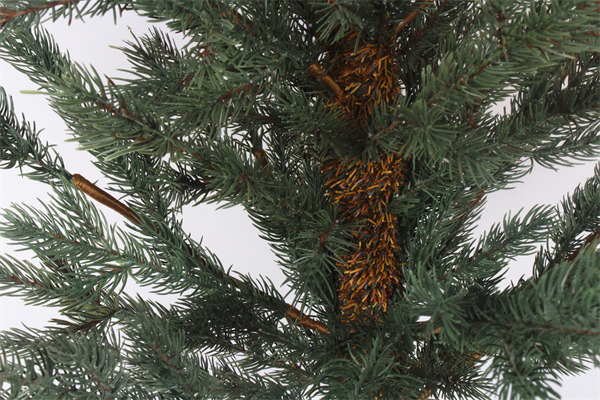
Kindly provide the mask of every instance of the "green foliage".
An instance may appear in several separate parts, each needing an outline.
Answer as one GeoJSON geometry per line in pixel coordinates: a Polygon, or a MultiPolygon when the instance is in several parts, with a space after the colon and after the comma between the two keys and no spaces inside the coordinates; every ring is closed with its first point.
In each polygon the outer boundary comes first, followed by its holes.
{"type": "Polygon", "coordinates": [[[600,260],[596,248],[600,234],[600,169],[555,207],[539,206],[507,216],[478,239],[471,238],[488,194],[517,182],[535,163],[550,168],[599,157],[600,39],[597,5],[592,1],[470,1],[134,0],[0,1],[0,57],[28,76],[46,96],[82,150],[89,152],[121,202],[140,219],[110,226],[95,203],[75,187],[60,155],[40,139],[36,125],[16,116],[11,99],[0,87],[0,168],[19,168],[24,177],[49,184],[52,199],[38,207],[14,204],[0,214],[0,235],[35,252],[35,261],[0,254],[0,293],[22,298],[27,304],[56,306],[62,315],[43,330],[13,329],[0,334],[0,399],[104,398],[167,399],[423,398],[484,399],[495,393],[506,399],[557,398],[553,387],[563,375],[583,372],[587,361],[600,365],[600,260]],[[337,295],[340,262],[353,246],[357,223],[348,223],[328,195],[321,163],[330,158],[373,160],[393,153],[405,161],[404,179],[386,208],[398,221],[398,259],[403,262],[403,280],[386,312],[347,322],[341,320],[337,295]],[[356,124],[332,104],[322,83],[308,72],[309,66],[322,62],[334,45],[356,32],[356,44],[395,34],[393,55],[402,91],[392,103],[378,104],[363,125],[367,140],[352,140],[356,124]],[[215,202],[222,207],[242,205],[276,255],[294,299],[291,306],[267,278],[253,279],[225,269],[217,257],[182,230],[181,207],[215,202]],[[73,60],[43,27],[43,23],[112,14],[116,20],[124,13],[136,13],[152,22],[164,21],[171,33],[154,28],[119,47],[130,63],[119,78],[108,77],[73,60]],[[515,257],[538,251],[531,277],[501,291],[498,282],[515,257]],[[124,286],[131,279],[160,293],[178,294],[179,300],[169,308],[125,293],[124,286]],[[326,332],[291,318],[290,311],[300,309],[328,328],[326,332]],[[510,97],[509,110],[497,115],[493,105],[510,97]],[[185,44],[178,48],[171,36],[181,32],[185,44]]]}
{"type": "Polygon", "coordinates": [[[55,334],[44,332],[42,341],[39,331],[15,329],[2,333],[2,344],[4,356],[0,362],[2,381],[10,384],[9,388],[2,394],[2,398],[23,398],[25,392],[28,398],[87,398],[114,399],[128,383],[124,369],[125,365],[121,356],[118,340],[115,336],[94,332],[88,334],[74,333],[66,333],[55,334]]]}
{"type": "Polygon", "coordinates": [[[15,115],[12,101],[1,86],[0,89],[0,154],[1,168],[11,168],[18,166],[22,172],[24,166],[30,167],[24,174],[33,179],[44,182],[52,182],[62,177],[71,178],[70,174],[66,171],[61,157],[54,151],[50,145],[42,143],[34,124],[30,124],[25,120],[19,121],[15,115]]]}
{"type": "Polygon", "coordinates": [[[481,316],[482,322],[490,336],[499,338],[497,356],[493,359],[490,374],[501,377],[501,398],[517,397],[524,398],[560,398],[550,385],[557,382],[561,374],[573,374],[585,370],[585,362],[593,362],[595,366],[600,365],[600,358],[597,351],[597,337],[600,326],[600,315],[596,304],[598,297],[598,287],[600,283],[600,273],[598,269],[599,256],[592,246],[582,251],[574,261],[565,261],[553,266],[537,280],[522,281],[516,286],[488,299],[491,312],[481,316]]]}

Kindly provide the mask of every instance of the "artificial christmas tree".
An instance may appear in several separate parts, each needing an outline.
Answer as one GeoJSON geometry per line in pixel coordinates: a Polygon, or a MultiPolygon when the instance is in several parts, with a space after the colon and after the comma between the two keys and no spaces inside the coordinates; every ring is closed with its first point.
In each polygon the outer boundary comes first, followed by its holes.
{"type": "Polygon", "coordinates": [[[106,190],[89,181],[81,171],[68,171],[59,155],[41,141],[33,125],[17,118],[7,94],[0,92],[0,166],[22,168],[26,177],[48,183],[55,196],[43,210],[17,205],[4,211],[0,225],[2,235],[33,250],[38,259],[29,263],[4,254],[0,259],[0,289],[34,303],[57,305],[65,318],[42,330],[3,331],[0,365],[3,398],[336,398],[488,398],[491,393],[525,399],[557,397],[549,385],[563,373],[582,371],[584,361],[600,362],[600,256],[595,249],[600,235],[600,170],[556,207],[535,207],[524,214],[510,215],[476,241],[470,234],[488,194],[511,184],[528,172],[531,162],[550,167],[568,162],[568,158],[595,158],[600,151],[599,122],[600,4],[594,1],[176,1],[30,1],[0,2],[0,56],[25,73],[49,96],[51,104],[112,185],[106,190]],[[182,207],[205,202],[243,206],[278,256],[295,298],[288,302],[268,280],[255,280],[224,269],[218,258],[183,231],[179,215],[182,207]],[[40,20],[136,12],[184,35],[187,45],[179,49],[158,29],[121,47],[131,62],[132,75],[116,80],[72,62],[40,25],[40,20]],[[531,277],[501,291],[497,286],[512,257],[533,252],[540,243],[531,277]],[[122,292],[127,279],[182,297],[171,308],[122,292]],[[123,227],[108,226],[96,204],[101,203],[123,215],[123,227]],[[510,113],[494,115],[492,104],[512,95],[510,113]]]}

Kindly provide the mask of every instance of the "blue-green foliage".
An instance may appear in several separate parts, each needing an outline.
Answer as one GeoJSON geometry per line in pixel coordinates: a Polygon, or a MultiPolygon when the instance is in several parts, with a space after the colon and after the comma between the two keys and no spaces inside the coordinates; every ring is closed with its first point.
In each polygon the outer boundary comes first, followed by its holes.
{"type": "Polygon", "coordinates": [[[0,168],[19,168],[25,177],[50,184],[51,199],[40,205],[12,205],[0,213],[0,235],[36,253],[33,261],[0,254],[0,291],[31,304],[58,306],[61,317],[42,330],[13,329],[0,334],[0,399],[66,398],[181,399],[418,398],[487,399],[493,392],[506,399],[558,398],[553,388],[563,375],[584,372],[588,360],[600,366],[600,260],[596,248],[600,234],[600,169],[556,206],[538,206],[507,216],[476,240],[472,236],[488,194],[518,181],[535,163],[550,168],[599,157],[600,47],[598,5],[591,1],[493,0],[489,1],[233,0],[83,0],[61,1],[20,0],[0,2],[0,56],[37,84],[81,148],[95,157],[94,164],[111,183],[108,189],[138,216],[140,223],[108,224],[99,207],[71,183],[73,176],[51,145],[41,142],[36,125],[16,116],[10,97],[0,87],[0,168]],[[374,159],[394,153],[406,160],[403,182],[386,207],[397,218],[399,251],[404,277],[385,313],[344,322],[340,319],[337,288],[342,258],[350,250],[357,225],[348,223],[328,197],[321,162],[332,157],[374,159]],[[394,102],[378,105],[360,127],[332,104],[326,88],[308,72],[308,66],[345,55],[327,53],[354,32],[358,42],[376,43],[385,36],[395,47],[393,54],[401,90],[394,102]],[[268,278],[254,279],[225,269],[217,257],[182,229],[181,208],[208,202],[224,207],[241,205],[272,247],[285,274],[294,303],[290,306],[268,278]],[[43,27],[43,20],[64,21],[110,14],[117,20],[124,13],[136,13],[150,21],[164,21],[171,33],[154,28],[128,40],[120,48],[131,65],[118,77],[109,77],[72,59],[43,27]],[[502,291],[497,285],[514,258],[537,251],[532,276],[502,291]],[[181,296],[171,308],[126,294],[123,287],[131,279],[156,291],[181,296]],[[298,307],[328,328],[327,334],[284,316],[298,307]],[[510,97],[509,109],[498,115],[493,105],[510,97]],[[171,32],[182,33],[184,46],[176,46],[171,32]],[[351,140],[358,128],[366,130],[365,140],[351,140]]]}

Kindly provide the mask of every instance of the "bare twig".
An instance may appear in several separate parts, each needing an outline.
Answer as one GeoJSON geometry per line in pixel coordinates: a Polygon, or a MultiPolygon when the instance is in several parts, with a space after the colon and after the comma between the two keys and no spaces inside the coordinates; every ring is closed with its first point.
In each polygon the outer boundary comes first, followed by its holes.
{"type": "Polygon", "coordinates": [[[313,64],[309,66],[308,71],[314,78],[319,80],[323,85],[329,89],[339,98],[343,97],[343,91],[337,83],[330,76],[326,74],[324,69],[321,65],[317,64],[313,64]]]}
{"type": "Polygon", "coordinates": [[[294,322],[303,327],[322,333],[330,333],[329,329],[326,325],[307,316],[302,313],[288,304],[285,316],[289,318],[294,322]]]}
{"type": "Polygon", "coordinates": [[[137,224],[141,224],[139,218],[132,209],[122,203],[111,195],[95,185],[79,174],[74,174],[72,179],[75,186],[94,199],[112,209],[137,224]]]}
{"type": "Polygon", "coordinates": [[[405,18],[402,22],[397,25],[395,29],[395,33],[397,34],[403,30],[412,20],[416,18],[419,14],[432,0],[427,0],[419,6],[419,9],[414,11],[405,18]]]}

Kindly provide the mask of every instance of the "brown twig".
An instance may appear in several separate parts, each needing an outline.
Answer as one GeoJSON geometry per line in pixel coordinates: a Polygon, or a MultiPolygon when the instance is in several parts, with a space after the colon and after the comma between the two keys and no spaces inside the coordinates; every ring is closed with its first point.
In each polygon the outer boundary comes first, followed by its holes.
{"type": "MultiPolygon", "coordinates": [[[[234,95],[242,92],[246,92],[250,91],[253,87],[249,82],[245,84],[235,88],[228,92],[221,95],[217,100],[219,102],[224,102],[230,100],[234,95]]],[[[259,91],[262,85],[255,89],[259,91]]]]}
{"type": "Polygon", "coordinates": [[[138,217],[133,210],[118,200],[108,193],[98,187],[79,174],[74,174],[72,179],[75,186],[94,199],[112,209],[137,224],[141,223],[138,217]]]}
{"type": "MultiPolygon", "coordinates": [[[[251,151],[256,160],[260,163],[261,167],[266,169],[269,165],[268,156],[262,145],[262,142],[260,138],[257,134],[256,130],[250,130],[249,132],[250,138],[252,145],[251,151]]],[[[271,171],[267,171],[268,175],[271,176],[271,171]]]]}
{"type": "Polygon", "coordinates": [[[307,316],[288,304],[285,316],[289,318],[294,322],[303,327],[322,333],[330,333],[329,329],[326,325],[307,316]]]}
{"type": "MultiPolygon", "coordinates": [[[[445,0],[439,4],[437,10],[435,14],[431,15],[428,21],[426,26],[414,32],[413,36],[410,38],[410,42],[406,43],[400,50],[400,54],[404,55],[408,53],[415,45],[419,43],[424,36],[426,32],[430,30],[437,21],[439,17],[442,13],[445,7],[449,0],[445,0]]],[[[400,32],[396,32],[397,35],[400,32]]]]}
{"type": "Polygon", "coordinates": [[[5,7],[0,7],[0,17],[4,17],[0,19],[0,26],[15,18],[35,12],[40,10],[54,7],[58,5],[64,5],[70,3],[78,2],[80,0],[61,0],[59,1],[55,1],[35,7],[29,8],[21,11],[17,11],[11,10],[5,7]]]}
{"type": "MultiPolygon", "coordinates": [[[[9,281],[14,282],[18,284],[23,284],[32,287],[49,290],[48,288],[42,285],[38,282],[33,280],[27,279],[25,281],[15,275],[9,275],[8,278],[9,281]]],[[[12,267],[12,262],[11,265],[12,267]]]]}
{"type": "Polygon", "coordinates": [[[403,30],[410,22],[418,16],[418,14],[433,0],[427,0],[419,6],[417,10],[414,11],[410,14],[400,23],[396,26],[395,30],[395,34],[397,34],[403,30]]]}
{"type": "Polygon", "coordinates": [[[582,249],[590,244],[591,242],[600,237],[600,229],[599,229],[594,232],[588,235],[585,239],[581,246],[576,249],[576,250],[564,259],[567,261],[573,261],[577,256],[582,249]]]}
{"type": "Polygon", "coordinates": [[[324,69],[321,65],[317,64],[313,64],[308,67],[308,71],[314,78],[319,80],[323,85],[329,89],[339,98],[343,97],[343,91],[337,83],[330,76],[326,74],[324,69]]]}
{"type": "Polygon", "coordinates": [[[587,329],[581,329],[573,327],[566,327],[556,326],[548,324],[535,323],[531,322],[531,325],[539,328],[548,329],[564,332],[575,333],[581,335],[596,336],[600,336],[600,331],[596,331],[587,329]]]}

